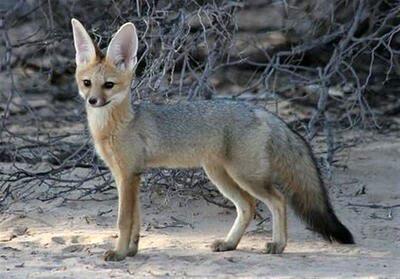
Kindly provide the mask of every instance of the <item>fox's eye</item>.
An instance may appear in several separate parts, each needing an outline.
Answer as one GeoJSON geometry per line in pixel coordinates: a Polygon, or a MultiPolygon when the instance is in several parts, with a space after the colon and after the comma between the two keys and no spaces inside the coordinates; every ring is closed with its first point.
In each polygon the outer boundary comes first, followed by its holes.
{"type": "Polygon", "coordinates": [[[109,89],[113,88],[114,86],[114,82],[105,82],[104,84],[104,88],[109,89]]]}
{"type": "Polygon", "coordinates": [[[85,87],[90,87],[91,85],[91,81],[86,79],[82,81],[84,82],[83,83],[85,87]]]}
{"type": "Polygon", "coordinates": [[[114,82],[105,82],[104,84],[104,88],[109,89],[113,88],[114,84],[114,82]]]}

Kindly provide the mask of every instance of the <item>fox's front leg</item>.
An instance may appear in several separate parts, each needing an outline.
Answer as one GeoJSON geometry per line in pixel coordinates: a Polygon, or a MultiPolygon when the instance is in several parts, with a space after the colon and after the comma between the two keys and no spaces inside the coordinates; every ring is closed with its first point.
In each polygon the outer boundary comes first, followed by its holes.
{"type": "Polygon", "coordinates": [[[135,186],[135,191],[133,201],[132,222],[132,226],[129,246],[128,251],[128,255],[126,256],[134,256],[137,254],[140,235],[140,226],[141,222],[140,217],[140,206],[139,191],[140,177],[141,176],[137,175],[133,177],[133,184],[137,186],[135,186]]]}
{"type": "Polygon", "coordinates": [[[105,261],[116,261],[123,260],[128,255],[136,255],[139,236],[140,222],[139,211],[135,212],[138,207],[139,209],[139,190],[140,176],[134,175],[122,179],[117,182],[119,200],[118,213],[118,221],[117,221],[119,233],[116,249],[107,251],[105,255],[105,261]],[[133,239],[132,234],[133,233],[137,236],[133,239]],[[131,244],[131,238],[136,242],[131,244]]]}

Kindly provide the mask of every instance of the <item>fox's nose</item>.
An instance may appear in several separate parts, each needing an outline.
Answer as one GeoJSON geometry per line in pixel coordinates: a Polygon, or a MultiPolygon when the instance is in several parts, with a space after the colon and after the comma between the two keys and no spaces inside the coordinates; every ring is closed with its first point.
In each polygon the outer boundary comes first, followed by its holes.
{"type": "Polygon", "coordinates": [[[110,102],[106,102],[106,99],[104,97],[98,96],[92,96],[87,100],[89,104],[93,107],[100,107],[104,106],[110,102]]]}
{"type": "Polygon", "coordinates": [[[88,103],[93,106],[96,106],[98,102],[98,98],[96,97],[91,97],[88,99],[88,103]]]}

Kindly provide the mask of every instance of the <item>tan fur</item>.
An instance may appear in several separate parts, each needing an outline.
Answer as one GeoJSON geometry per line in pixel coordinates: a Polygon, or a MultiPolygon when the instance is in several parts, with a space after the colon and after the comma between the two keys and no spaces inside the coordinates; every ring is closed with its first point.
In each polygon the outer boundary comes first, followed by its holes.
{"type": "Polygon", "coordinates": [[[235,249],[253,216],[255,207],[255,197],[269,206],[273,216],[273,238],[266,248],[268,253],[282,253],[287,243],[286,199],[273,185],[280,184],[296,198],[303,215],[307,217],[309,212],[324,213],[329,211],[329,204],[316,166],[305,142],[274,115],[260,108],[256,108],[243,103],[227,102],[184,102],[173,105],[160,106],[149,104],[131,106],[130,89],[136,57],[137,39],[133,24],[125,24],[114,37],[111,44],[115,43],[111,52],[112,57],[101,57],[90,44],[87,33],[79,22],[73,20],[77,62],[76,81],[81,95],[86,101],[94,95],[106,101],[106,106],[96,107],[86,104],[89,127],[97,151],[110,169],[116,181],[119,196],[118,217],[119,236],[115,250],[107,251],[105,260],[119,260],[135,255],[138,249],[140,223],[139,188],[141,172],[150,167],[203,167],[208,176],[224,196],[233,202],[237,210],[237,217],[226,238],[215,242],[212,246],[213,251],[223,251],[235,249]],[[107,80],[116,83],[112,89],[105,89],[104,84],[107,80]],[[91,87],[84,86],[83,80],[91,80],[91,87]],[[128,46],[136,51],[125,51],[128,46]],[[124,46],[119,54],[119,45],[124,46]]]}

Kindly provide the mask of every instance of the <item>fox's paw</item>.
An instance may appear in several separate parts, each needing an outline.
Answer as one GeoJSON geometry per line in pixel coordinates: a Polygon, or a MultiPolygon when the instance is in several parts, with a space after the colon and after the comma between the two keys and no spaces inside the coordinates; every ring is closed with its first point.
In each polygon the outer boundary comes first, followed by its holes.
{"type": "Polygon", "coordinates": [[[120,261],[124,259],[125,259],[126,255],[113,250],[108,250],[104,255],[104,260],[107,261],[120,261]]]}
{"type": "Polygon", "coordinates": [[[130,247],[127,254],[128,257],[132,257],[136,255],[138,251],[138,248],[136,247],[130,247]]]}
{"type": "Polygon", "coordinates": [[[281,254],[284,250],[286,246],[286,244],[285,243],[273,242],[268,242],[266,245],[266,253],[269,254],[281,254]]]}
{"type": "Polygon", "coordinates": [[[211,248],[213,252],[218,252],[234,250],[236,249],[236,246],[231,244],[231,243],[221,240],[217,240],[212,243],[211,248]]]}

